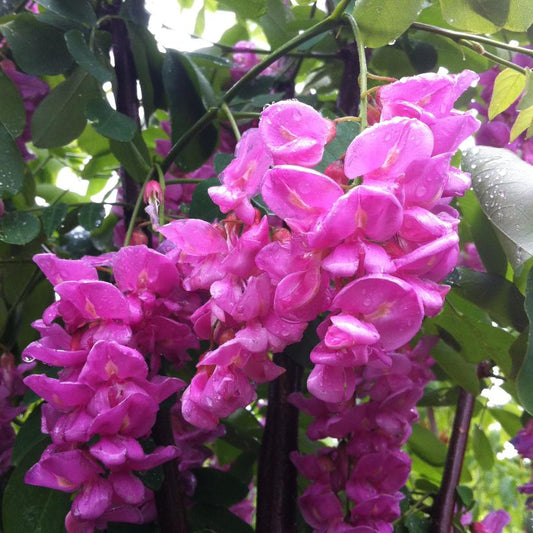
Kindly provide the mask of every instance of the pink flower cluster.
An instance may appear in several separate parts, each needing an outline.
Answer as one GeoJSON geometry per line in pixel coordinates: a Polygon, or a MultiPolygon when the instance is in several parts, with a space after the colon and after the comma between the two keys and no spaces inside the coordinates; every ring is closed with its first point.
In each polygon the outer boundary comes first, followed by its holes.
{"type": "Polygon", "coordinates": [[[0,355],[0,476],[4,475],[9,469],[11,462],[11,458],[15,435],[11,422],[19,415],[25,411],[25,407],[21,405],[15,405],[15,400],[26,392],[26,388],[23,382],[23,374],[35,366],[32,364],[21,364],[16,367],[14,358],[12,354],[5,352],[0,355]]]}
{"type": "MultiPolygon", "coordinates": [[[[234,66],[229,70],[233,81],[235,82],[242,78],[249,70],[258,64],[261,60],[255,52],[256,46],[253,42],[247,41],[239,41],[234,46],[233,60],[234,66]]],[[[264,70],[261,74],[268,76],[275,76],[282,70],[285,62],[283,59],[279,59],[264,70]]]]}
{"type": "MultiPolygon", "coordinates": [[[[475,138],[476,144],[489,146],[506,148],[513,151],[528,163],[533,164],[533,138],[526,139],[527,132],[523,133],[510,144],[510,137],[511,129],[518,115],[518,99],[508,108],[489,122],[488,115],[488,106],[492,97],[495,80],[501,70],[496,66],[491,69],[481,74],[479,83],[483,88],[481,95],[482,103],[475,102],[471,104],[472,108],[477,110],[479,114],[484,120],[475,138]]],[[[533,67],[533,58],[523,54],[518,53],[513,55],[512,62],[527,69],[533,67]]]]}
{"type": "Polygon", "coordinates": [[[5,59],[0,62],[0,67],[16,86],[21,94],[26,111],[26,126],[21,136],[16,139],[19,148],[25,160],[33,160],[35,156],[28,151],[25,144],[31,140],[30,124],[33,113],[39,104],[49,92],[49,88],[48,84],[37,77],[25,74],[17,70],[13,62],[9,60],[5,59]]]}
{"type": "Polygon", "coordinates": [[[291,457],[301,474],[313,482],[299,499],[303,516],[316,532],[351,533],[392,532],[391,523],[400,516],[399,503],[404,496],[398,491],[405,485],[410,473],[410,458],[400,449],[411,433],[411,424],[417,420],[416,403],[422,396],[424,387],[433,376],[429,369],[431,362],[429,352],[437,339],[426,337],[412,350],[407,348],[402,351],[375,353],[367,365],[358,368],[356,378],[357,384],[355,397],[341,403],[328,403],[313,397],[307,398],[300,394],[293,394],[291,400],[297,407],[314,418],[306,433],[313,440],[331,437],[339,440],[339,446],[320,449],[317,455],[303,456],[294,451],[291,457]]]}
{"type": "MultiPolygon", "coordinates": [[[[511,441],[511,442],[521,456],[528,459],[533,460],[533,419],[529,419],[524,428],[520,430],[517,434],[511,441]]],[[[522,494],[533,495],[533,477],[529,484],[528,483],[517,488],[522,494]]],[[[527,505],[529,509],[533,509],[533,496],[530,496],[527,501],[527,505]]]]}
{"type": "Polygon", "coordinates": [[[50,254],[37,255],[35,260],[54,287],[59,299],[46,310],[42,319],[33,324],[42,336],[26,348],[22,356],[60,368],[56,378],[43,374],[33,374],[24,379],[25,384],[47,401],[42,407],[42,431],[51,437],[52,443],[44,452],[39,462],[28,471],[25,482],[76,494],[66,521],[67,532],[86,532],[104,528],[108,521],[141,523],[155,519],[155,506],[152,493],[133,472],[148,470],[179,455],[179,450],[171,446],[157,448],[151,453],[145,453],[139,441],[149,436],[161,402],[181,389],[185,384],[179,379],[157,375],[163,355],[179,368],[187,358],[186,348],[197,347],[197,342],[185,320],[195,303],[195,297],[184,297],[177,270],[165,256],[143,246],[122,248],[117,254],[72,261],[59,259],[50,254]],[[115,284],[99,280],[98,272],[111,270],[115,284]],[[145,358],[150,355],[149,366],[145,358]]]}

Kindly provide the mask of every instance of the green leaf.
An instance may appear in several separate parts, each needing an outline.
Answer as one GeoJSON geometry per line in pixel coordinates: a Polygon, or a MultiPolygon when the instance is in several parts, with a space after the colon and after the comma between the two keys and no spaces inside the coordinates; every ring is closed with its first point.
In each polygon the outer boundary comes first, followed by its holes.
{"type": "Polygon", "coordinates": [[[471,0],[467,1],[463,0],[440,0],[443,17],[447,23],[454,27],[474,33],[493,33],[497,31],[499,27],[480,14],[473,8],[471,0]]]}
{"type": "Polygon", "coordinates": [[[266,6],[267,2],[264,0],[248,0],[244,1],[240,0],[219,0],[218,4],[219,10],[227,10],[233,12],[240,19],[247,19],[257,21],[259,20],[261,16],[265,14],[267,8],[266,6]]]}
{"type": "Polygon", "coordinates": [[[464,389],[476,395],[479,394],[480,388],[476,365],[465,361],[461,355],[451,347],[441,340],[432,350],[432,356],[436,361],[440,368],[456,383],[464,389]]]}
{"type": "Polygon", "coordinates": [[[477,272],[464,268],[458,268],[446,279],[454,287],[453,292],[483,309],[496,321],[503,326],[511,326],[520,331],[524,330],[527,326],[528,322],[523,306],[523,297],[515,286],[507,280],[498,276],[481,272],[477,272]]]}
{"type": "Polygon", "coordinates": [[[224,216],[217,205],[212,201],[207,192],[209,187],[221,185],[218,178],[209,178],[196,185],[193,194],[190,209],[190,218],[196,218],[210,222],[216,219],[221,220],[224,216]]]}
{"type": "Polygon", "coordinates": [[[514,32],[525,32],[530,28],[533,23],[533,3],[529,0],[511,0],[508,18],[504,28],[514,32]]]}
{"type": "Polygon", "coordinates": [[[38,461],[48,441],[37,443],[24,457],[11,475],[4,492],[2,510],[4,533],[48,533],[64,531],[64,521],[71,505],[71,495],[56,490],[28,485],[24,483],[24,477],[29,468],[38,461]]]}
{"type": "Polygon", "coordinates": [[[516,384],[518,397],[524,408],[531,414],[533,414],[533,388],[531,384],[533,381],[533,326],[531,325],[533,322],[533,270],[530,270],[527,280],[525,303],[525,308],[530,324],[528,338],[527,351],[523,362],[516,379],[516,384]]]}
{"type": "Polygon", "coordinates": [[[31,451],[33,447],[39,443],[44,442],[50,443],[48,435],[42,433],[41,428],[41,409],[38,405],[27,418],[17,434],[13,449],[11,461],[15,467],[19,465],[27,454],[31,451]]]}
{"type": "Polygon", "coordinates": [[[472,443],[474,454],[476,460],[483,470],[490,470],[493,468],[495,459],[493,450],[487,437],[481,426],[477,425],[473,426],[472,439],[472,443]]]}
{"type": "Polygon", "coordinates": [[[470,232],[483,263],[488,272],[502,276],[505,276],[507,269],[507,259],[493,227],[481,209],[478,199],[472,190],[468,190],[463,197],[458,200],[462,215],[460,223],[468,225],[470,232]]]}
{"type": "Polygon", "coordinates": [[[0,122],[0,198],[10,197],[16,194],[22,189],[24,181],[24,164],[22,156],[18,147],[14,139],[4,125],[0,122]]]}
{"type": "Polygon", "coordinates": [[[473,504],[474,500],[474,494],[471,488],[464,485],[459,485],[456,489],[457,494],[459,497],[464,507],[469,508],[473,504]]]}
{"type": "Polygon", "coordinates": [[[78,220],[79,224],[87,230],[91,231],[100,227],[105,217],[105,210],[103,204],[94,203],[90,203],[82,207],[81,207],[78,213],[78,220]]]}
{"type": "Polygon", "coordinates": [[[26,122],[26,111],[22,97],[18,89],[11,79],[7,76],[0,67],[0,123],[3,124],[12,137],[19,137],[24,130],[26,122]]]}
{"type": "Polygon", "coordinates": [[[66,145],[78,137],[83,131],[86,125],[85,108],[87,101],[98,95],[98,89],[95,80],[81,69],[76,69],[66,80],[55,87],[36,109],[31,122],[32,141],[39,148],[52,148],[66,145]]]}
{"type": "Polygon", "coordinates": [[[38,4],[44,7],[51,12],[68,20],[75,21],[88,28],[89,28],[95,25],[97,20],[96,15],[89,1],[87,0],[36,0],[38,4]]]}
{"type": "Polygon", "coordinates": [[[360,125],[355,122],[347,121],[345,122],[341,122],[336,125],[336,134],[334,139],[325,146],[324,155],[320,164],[315,168],[322,172],[328,165],[337,160],[344,155],[349,144],[353,141],[360,131],[360,125]]]}
{"type": "Polygon", "coordinates": [[[219,152],[215,154],[213,161],[213,165],[215,172],[217,176],[225,169],[234,158],[233,154],[219,152]]]}
{"type": "Polygon", "coordinates": [[[163,54],[159,51],[157,43],[154,37],[147,28],[129,21],[126,23],[136,70],[141,88],[142,98],[142,102],[147,122],[156,108],[166,108],[166,97],[164,89],[162,74],[163,58],[163,54]]]}
{"type": "Polygon", "coordinates": [[[85,113],[91,125],[97,132],[106,137],[122,142],[127,142],[132,140],[137,130],[137,127],[133,119],[117,111],[113,110],[105,98],[101,98],[88,101],[85,113]]]}
{"type": "Polygon", "coordinates": [[[506,23],[510,9],[510,0],[467,0],[467,4],[471,6],[474,11],[497,26],[502,26],[506,23]]]}
{"type": "Polygon", "coordinates": [[[91,75],[102,84],[113,80],[113,74],[106,66],[101,63],[89,47],[82,32],[78,30],[74,29],[65,33],[65,39],[68,50],[76,62],[80,67],[91,75]]]}
{"type": "Polygon", "coordinates": [[[495,80],[491,99],[488,110],[488,114],[489,120],[493,120],[496,116],[504,111],[511,106],[520,95],[525,87],[526,79],[525,75],[510,68],[506,68],[498,74],[495,80]]]}
{"type": "Polygon", "coordinates": [[[484,146],[479,146],[463,152],[463,168],[472,175],[473,188],[479,200],[481,208],[498,232],[501,244],[505,250],[509,260],[515,269],[533,255],[533,232],[529,230],[533,225],[533,189],[531,185],[533,178],[533,167],[508,150],[484,146]]]}
{"type": "Polygon", "coordinates": [[[127,142],[122,142],[111,139],[109,145],[112,153],[124,167],[127,173],[138,182],[144,182],[147,174],[150,168],[150,155],[142,136],[138,130],[131,141],[127,142]]]}
{"type": "Polygon", "coordinates": [[[119,167],[119,163],[115,156],[111,152],[107,152],[92,157],[90,161],[85,166],[81,175],[82,178],[91,180],[87,193],[87,197],[97,193],[105,186],[105,182],[101,188],[99,183],[92,183],[95,182],[99,182],[101,177],[107,183],[109,177],[112,171],[117,169],[119,167]]]}
{"type": "Polygon", "coordinates": [[[40,22],[32,15],[28,13],[23,13],[3,24],[0,24],[0,31],[6,39],[15,58],[17,64],[24,72],[34,75],[54,75],[64,73],[72,64],[72,59],[67,49],[62,32],[51,26],[40,22]]]}
{"type": "Polygon", "coordinates": [[[409,446],[413,452],[417,454],[421,458],[428,463],[435,466],[443,466],[446,460],[447,448],[446,446],[434,433],[418,424],[414,424],[412,427],[412,433],[408,441],[409,446]]]}
{"type": "Polygon", "coordinates": [[[38,236],[41,226],[38,218],[28,212],[18,211],[13,211],[4,214],[0,219],[0,240],[7,243],[19,245],[23,245],[28,243],[38,236]]]}
{"type": "Polygon", "coordinates": [[[206,504],[217,506],[228,507],[243,500],[248,495],[248,486],[232,475],[226,472],[212,468],[197,468],[192,471],[196,479],[197,485],[194,496],[196,501],[206,504]]]}
{"type": "Polygon", "coordinates": [[[275,49],[289,40],[294,36],[288,28],[288,23],[294,18],[291,11],[282,0],[267,0],[266,4],[267,8],[266,13],[260,18],[260,25],[264,32],[270,45],[271,49],[275,49]]]}
{"type": "Polygon", "coordinates": [[[192,531],[198,532],[235,533],[254,533],[252,527],[227,509],[222,507],[203,504],[195,504],[189,512],[189,521],[192,527],[192,531]]]}
{"type": "Polygon", "coordinates": [[[522,429],[523,425],[519,416],[509,411],[502,408],[489,408],[488,410],[496,421],[499,422],[502,427],[507,434],[511,438],[515,437],[519,430],[522,429]]]}
{"type": "MultiPolygon", "coordinates": [[[[170,50],[166,53],[163,68],[163,80],[170,108],[170,113],[172,128],[172,140],[173,144],[204,115],[207,109],[215,104],[215,97],[211,87],[203,75],[186,54],[170,50]]],[[[201,133],[190,139],[185,148],[175,159],[175,163],[184,171],[191,171],[197,168],[211,156],[218,142],[218,130],[210,123],[201,133]]]]}
{"type": "Polygon", "coordinates": [[[512,127],[510,134],[510,142],[513,142],[521,134],[532,125],[533,121],[533,106],[520,110],[516,119],[512,127]]]}
{"type": "Polygon", "coordinates": [[[424,4],[424,0],[358,0],[355,4],[353,14],[362,33],[364,45],[368,47],[375,48],[385,45],[395,39],[407,30],[411,23],[415,21],[421,10],[424,4]]]}
{"type": "Polygon", "coordinates": [[[59,204],[52,205],[43,210],[41,215],[41,219],[44,231],[46,236],[50,237],[55,230],[58,229],[64,220],[67,214],[68,208],[65,203],[57,203],[59,204]]]}

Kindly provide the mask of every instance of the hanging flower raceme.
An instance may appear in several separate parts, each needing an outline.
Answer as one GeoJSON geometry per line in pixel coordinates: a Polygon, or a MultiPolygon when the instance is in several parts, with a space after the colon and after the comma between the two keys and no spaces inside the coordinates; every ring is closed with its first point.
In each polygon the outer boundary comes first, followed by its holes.
{"type": "Polygon", "coordinates": [[[122,248],[119,252],[98,258],[72,261],[59,259],[50,254],[36,256],[35,260],[53,285],[59,298],[34,325],[41,335],[40,340],[30,343],[23,357],[59,367],[58,378],[51,378],[44,374],[33,374],[25,379],[26,385],[47,401],[42,407],[42,429],[51,437],[52,443],[26,475],[26,483],[77,493],[66,521],[67,531],[102,529],[110,521],[141,523],[155,519],[155,507],[152,494],[133,472],[148,470],[179,455],[179,450],[171,446],[157,448],[150,454],[145,453],[139,441],[149,436],[161,402],[184,387],[182,380],[158,375],[162,355],[179,368],[187,359],[186,349],[198,346],[186,319],[194,306],[194,299],[183,300],[179,273],[165,256],[143,246],[122,248]],[[112,270],[116,284],[99,280],[96,266],[112,270]]]}

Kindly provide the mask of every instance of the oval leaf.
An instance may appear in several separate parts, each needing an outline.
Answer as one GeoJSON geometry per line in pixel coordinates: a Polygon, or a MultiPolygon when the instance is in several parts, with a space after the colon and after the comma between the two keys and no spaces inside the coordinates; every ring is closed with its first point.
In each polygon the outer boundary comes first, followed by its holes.
{"type": "Polygon", "coordinates": [[[105,217],[105,210],[103,204],[94,203],[90,203],[80,208],[78,215],[78,221],[81,226],[87,230],[91,231],[100,227],[105,217]]]}
{"type": "Polygon", "coordinates": [[[23,185],[24,179],[24,165],[21,153],[15,141],[4,125],[0,122],[0,198],[11,197],[20,191],[23,185]]]}
{"type": "Polygon", "coordinates": [[[514,268],[519,266],[533,255],[533,196],[533,166],[525,162],[513,153],[505,149],[483,146],[479,146],[466,151],[463,155],[463,168],[471,173],[474,191],[478,197],[482,210],[491,222],[507,239],[507,247],[505,240],[500,239],[514,268]]]}
{"type": "Polygon", "coordinates": [[[26,121],[26,111],[22,97],[18,89],[11,79],[7,76],[0,67],[0,121],[14,138],[21,135],[25,127],[26,121]]]}
{"type": "Polygon", "coordinates": [[[411,449],[421,458],[428,463],[435,466],[443,466],[446,460],[447,448],[445,444],[433,433],[429,430],[417,424],[412,425],[412,433],[408,442],[411,449]]]}
{"type": "Polygon", "coordinates": [[[86,0],[36,0],[38,3],[49,11],[64,18],[81,23],[88,28],[94,26],[97,20],[96,15],[90,3],[86,0]]]}
{"type": "Polygon", "coordinates": [[[6,23],[0,25],[0,31],[6,39],[15,58],[17,64],[24,72],[34,75],[55,75],[65,72],[73,63],[64,41],[62,32],[51,26],[40,22],[32,15],[28,13],[22,13],[6,23]]]}
{"type": "Polygon", "coordinates": [[[23,245],[28,243],[38,236],[40,229],[40,223],[38,218],[27,212],[22,212],[13,211],[4,214],[0,219],[0,240],[12,244],[23,245]]]}
{"type": "Polygon", "coordinates": [[[132,140],[137,129],[135,122],[129,117],[119,112],[112,109],[106,99],[96,99],[88,102],[86,109],[86,118],[90,121],[91,125],[97,132],[106,137],[122,142],[126,142],[132,140]]]}
{"type": "Polygon", "coordinates": [[[62,203],[58,203],[47,208],[43,210],[41,215],[41,219],[44,231],[47,237],[50,237],[55,230],[58,229],[64,220],[67,214],[68,208],[66,204],[62,203]]]}
{"type": "Polygon", "coordinates": [[[495,33],[500,27],[475,11],[470,1],[460,0],[440,0],[441,7],[443,16],[446,22],[452,26],[474,33],[495,33]]]}
{"type": "Polygon", "coordinates": [[[526,79],[525,75],[511,68],[507,68],[498,74],[495,80],[491,99],[488,110],[488,117],[491,120],[511,106],[515,100],[519,97],[525,87],[526,79]]]}
{"type": "Polygon", "coordinates": [[[78,137],[86,126],[85,108],[87,101],[98,95],[98,88],[94,79],[81,69],[77,69],[63,82],[53,89],[37,108],[32,118],[31,124],[32,140],[37,147],[44,148],[51,148],[66,145],[78,137]]]}
{"type": "Polygon", "coordinates": [[[385,45],[406,31],[409,26],[415,21],[424,4],[424,0],[358,0],[355,5],[353,14],[362,33],[364,45],[372,48],[376,48],[385,45]]]}
{"type": "Polygon", "coordinates": [[[113,79],[113,73],[105,67],[97,58],[89,47],[82,32],[76,29],[68,31],[65,35],[65,40],[69,51],[78,65],[95,78],[102,84],[113,79]]]}
{"type": "Polygon", "coordinates": [[[127,142],[122,142],[111,139],[109,142],[110,149],[113,154],[123,166],[127,173],[138,182],[143,182],[147,173],[150,169],[150,158],[148,149],[141,134],[137,131],[132,140],[127,142]]]}

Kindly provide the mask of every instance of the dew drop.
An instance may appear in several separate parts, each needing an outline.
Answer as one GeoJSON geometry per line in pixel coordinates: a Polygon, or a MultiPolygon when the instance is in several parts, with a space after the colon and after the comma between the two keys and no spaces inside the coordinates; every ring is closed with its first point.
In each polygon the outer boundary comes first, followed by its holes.
{"type": "Polygon", "coordinates": [[[23,355],[22,358],[22,360],[26,363],[31,363],[35,361],[35,358],[32,357],[27,355],[23,355]]]}

